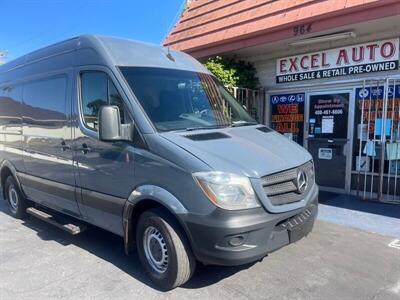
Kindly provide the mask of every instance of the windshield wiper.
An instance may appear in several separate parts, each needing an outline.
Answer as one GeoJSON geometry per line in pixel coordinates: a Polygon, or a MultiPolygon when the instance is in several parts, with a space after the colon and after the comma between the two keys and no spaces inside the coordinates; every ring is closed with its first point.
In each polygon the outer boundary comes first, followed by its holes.
{"type": "Polygon", "coordinates": [[[259,124],[256,122],[252,122],[241,120],[240,121],[236,121],[232,122],[230,126],[233,127],[248,126],[255,125],[259,124]]]}
{"type": "Polygon", "coordinates": [[[189,127],[184,130],[189,131],[201,130],[210,129],[215,129],[219,128],[228,127],[228,125],[215,125],[211,126],[206,126],[190,127],[189,127]]]}
{"type": "Polygon", "coordinates": [[[224,124],[226,125],[221,125],[205,126],[189,127],[184,130],[188,131],[203,130],[209,129],[213,129],[230,127],[234,127],[247,126],[255,125],[259,124],[257,122],[253,122],[245,121],[239,120],[241,121],[235,121],[230,124],[231,125],[224,124]]]}

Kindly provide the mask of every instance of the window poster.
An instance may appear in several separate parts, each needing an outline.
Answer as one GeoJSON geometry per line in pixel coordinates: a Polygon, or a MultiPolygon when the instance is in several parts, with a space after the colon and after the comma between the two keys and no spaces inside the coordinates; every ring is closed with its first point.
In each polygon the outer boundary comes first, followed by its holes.
{"type": "Polygon", "coordinates": [[[278,94],[270,96],[271,108],[271,118],[272,128],[278,132],[291,139],[301,145],[303,145],[304,117],[304,109],[305,93],[292,93],[290,94],[278,94]]]}
{"type": "MultiPolygon", "coordinates": [[[[354,139],[353,149],[359,152],[359,149],[362,149],[362,154],[370,158],[371,162],[370,166],[367,171],[379,172],[380,168],[380,160],[381,140],[385,141],[386,152],[400,144],[400,86],[389,84],[386,88],[382,85],[360,87],[355,89],[356,106],[355,121],[357,133],[357,139],[354,139]],[[384,113],[386,101],[386,116],[384,113]],[[384,93],[388,93],[387,97],[384,93]]],[[[400,163],[397,157],[388,156],[385,152],[384,171],[385,174],[391,174],[395,173],[396,166],[396,161],[400,163]]],[[[357,162],[353,161],[353,169],[357,168],[357,162]]]]}
{"type": "Polygon", "coordinates": [[[309,137],[312,138],[345,139],[347,136],[348,120],[347,119],[348,115],[349,93],[342,93],[338,94],[328,94],[314,95],[310,96],[310,105],[309,128],[309,137]]]}
{"type": "MultiPolygon", "coordinates": [[[[397,133],[397,124],[399,120],[400,94],[400,86],[393,87],[389,85],[388,90],[387,111],[387,115],[383,117],[384,95],[384,86],[379,86],[360,88],[356,88],[356,121],[359,127],[363,127],[366,139],[380,139],[383,128],[383,120],[385,120],[385,131],[384,135],[388,138],[393,134],[397,133]]],[[[396,140],[396,135],[391,138],[396,140]]]]}

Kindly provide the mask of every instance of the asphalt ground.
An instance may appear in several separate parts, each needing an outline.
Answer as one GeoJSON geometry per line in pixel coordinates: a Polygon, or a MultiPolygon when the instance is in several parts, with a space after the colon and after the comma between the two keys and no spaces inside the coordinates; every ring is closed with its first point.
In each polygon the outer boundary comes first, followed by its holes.
{"type": "Polygon", "coordinates": [[[80,235],[72,236],[32,217],[22,221],[9,216],[5,201],[0,201],[0,300],[18,299],[159,299],[317,299],[400,299],[400,248],[396,249],[396,237],[383,235],[353,228],[349,225],[338,224],[317,220],[313,232],[307,237],[294,244],[285,247],[269,255],[260,262],[240,267],[198,266],[193,278],[184,286],[165,293],[157,290],[147,278],[141,267],[136,253],[125,257],[122,239],[108,232],[92,227],[80,235]]]}

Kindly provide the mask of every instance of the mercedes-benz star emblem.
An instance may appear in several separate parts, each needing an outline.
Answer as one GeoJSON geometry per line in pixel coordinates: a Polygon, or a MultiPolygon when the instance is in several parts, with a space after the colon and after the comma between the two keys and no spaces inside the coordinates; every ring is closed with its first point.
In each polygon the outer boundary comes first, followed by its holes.
{"type": "Polygon", "coordinates": [[[296,182],[297,189],[298,193],[302,193],[306,190],[307,186],[307,176],[305,172],[303,171],[299,171],[297,175],[296,182]]]}

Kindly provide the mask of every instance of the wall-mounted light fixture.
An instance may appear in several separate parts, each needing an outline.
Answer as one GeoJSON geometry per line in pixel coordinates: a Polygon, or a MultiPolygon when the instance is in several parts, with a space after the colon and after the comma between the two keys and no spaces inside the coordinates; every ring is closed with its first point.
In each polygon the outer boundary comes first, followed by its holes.
{"type": "Polygon", "coordinates": [[[343,39],[354,38],[356,37],[356,33],[352,31],[348,31],[350,32],[344,32],[326,35],[323,35],[304,39],[291,42],[288,44],[291,46],[305,45],[317,43],[332,41],[340,40],[343,39]]]}

